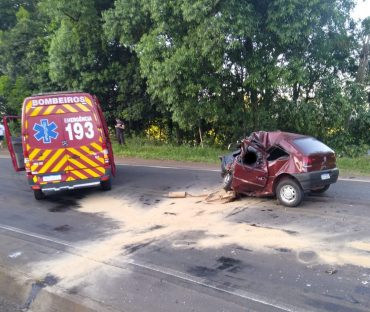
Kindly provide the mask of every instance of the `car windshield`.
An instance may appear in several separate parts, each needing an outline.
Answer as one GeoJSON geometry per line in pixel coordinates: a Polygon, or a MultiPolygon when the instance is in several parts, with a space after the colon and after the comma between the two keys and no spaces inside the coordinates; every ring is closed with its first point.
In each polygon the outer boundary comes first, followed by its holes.
{"type": "Polygon", "coordinates": [[[333,150],[323,143],[315,139],[310,137],[306,137],[306,138],[295,139],[293,142],[299,149],[300,150],[306,155],[322,152],[333,152],[333,150]]]}

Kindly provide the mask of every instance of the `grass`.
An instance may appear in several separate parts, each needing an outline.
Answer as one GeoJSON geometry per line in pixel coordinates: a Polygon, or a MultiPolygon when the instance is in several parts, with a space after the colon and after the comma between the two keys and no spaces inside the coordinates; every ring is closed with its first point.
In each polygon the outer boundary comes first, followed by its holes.
{"type": "MultiPolygon", "coordinates": [[[[218,156],[223,155],[229,152],[228,150],[212,147],[192,147],[183,145],[178,146],[150,141],[146,139],[134,138],[128,138],[125,146],[121,146],[116,143],[113,144],[114,154],[120,156],[149,159],[168,160],[199,162],[214,164],[219,164],[218,156]]],[[[353,158],[345,157],[337,158],[337,165],[342,175],[359,175],[370,176],[370,156],[362,156],[364,157],[353,158]]]]}
{"type": "Polygon", "coordinates": [[[341,174],[350,175],[363,175],[370,176],[370,156],[363,156],[361,157],[353,158],[345,157],[337,158],[337,165],[341,172],[341,174]]]}
{"type": "Polygon", "coordinates": [[[141,158],[147,159],[170,160],[196,162],[200,162],[214,164],[218,164],[219,160],[218,156],[223,155],[228,152],[225,150],[213,147],[192,147],[184,145],[176,145],[152,142],[145,139],[133,138],[126,139],[126,145],[121,146],[114,142],[113,146],[114,154],[118,156],[141,158]]]}

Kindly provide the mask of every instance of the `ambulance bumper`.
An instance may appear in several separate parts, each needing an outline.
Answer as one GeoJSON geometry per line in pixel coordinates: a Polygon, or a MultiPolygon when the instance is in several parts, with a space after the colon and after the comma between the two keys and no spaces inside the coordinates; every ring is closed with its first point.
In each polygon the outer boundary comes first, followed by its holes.
{"type": "Polygon", "coordinates": [[[52,184],[50,184],[40,185],[40,189],[43,191],[48,192],[57,191],[68,190],[72,190],[80,188],[85,188],[99,186],[100,184],[100,179],[85,179],[87,180],[79,181],[63,182],[52,184]]]}
{"type": "Polygon", "coordinates": [[[32,179],[29,179],[29,183],[32,189],[36,189],[40,190],[44,192],[52,192],[66,190],[72,190],[76,189],[83,188],[95,187],[101,185],[101,181],[106,181],[112,178],[111,172],[110,168],[107,168],[106,173],[100,177],[87,179],[70,181],[66,182],[62,182],[43,184],[37,184],[33,183],[32,179]]]}

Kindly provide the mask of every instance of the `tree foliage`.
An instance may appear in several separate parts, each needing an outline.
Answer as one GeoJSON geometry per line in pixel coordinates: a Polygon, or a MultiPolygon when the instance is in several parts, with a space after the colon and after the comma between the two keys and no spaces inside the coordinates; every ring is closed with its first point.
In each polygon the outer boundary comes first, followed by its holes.
{"type": "Polygon", "coordinates": [[[297,0],[101,0],[20,0],[16,1],[2,0],[0,18],[0,98],[2,109],[8,112],[19,109],[20,97],[36,92],[54,90],[84,90],[98,94],[109,121],[118,115],[128,121],[130,130],[140,133],[152,125],[159,127],[168,140],[223,143],[253,131],[278,129],[310,134],[337,145],[370,143],[368,133],[370,129],[369,109],[366,91],[368,80],[358,78],[369,61],[360,58],[364,44],[359,38],[369,38],[366,19],[359,29],[349,15],[354,5],[354,0],[301,1],[297,0]]]}

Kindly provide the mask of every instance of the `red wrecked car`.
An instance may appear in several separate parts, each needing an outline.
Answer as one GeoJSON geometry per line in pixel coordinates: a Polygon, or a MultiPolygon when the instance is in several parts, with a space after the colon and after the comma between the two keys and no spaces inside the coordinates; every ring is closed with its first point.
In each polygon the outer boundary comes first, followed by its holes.
{"type": "Polygon", "coordinates": [[[224,189],[251,196],[276,196],[281,204],[292,207],[299,205],[303,199],[304,193],[309,192],[321,193],[326,191],[332,183],[337,181],[339,173],[336,163],[335,152],[323,143],[312,137],[303,135],[278,131],[270,132],[260,131],[254,132],[240,143],[237,150],[231,154],[221,157],[221,173],[224,179],[223,183],[224,189]]]}

